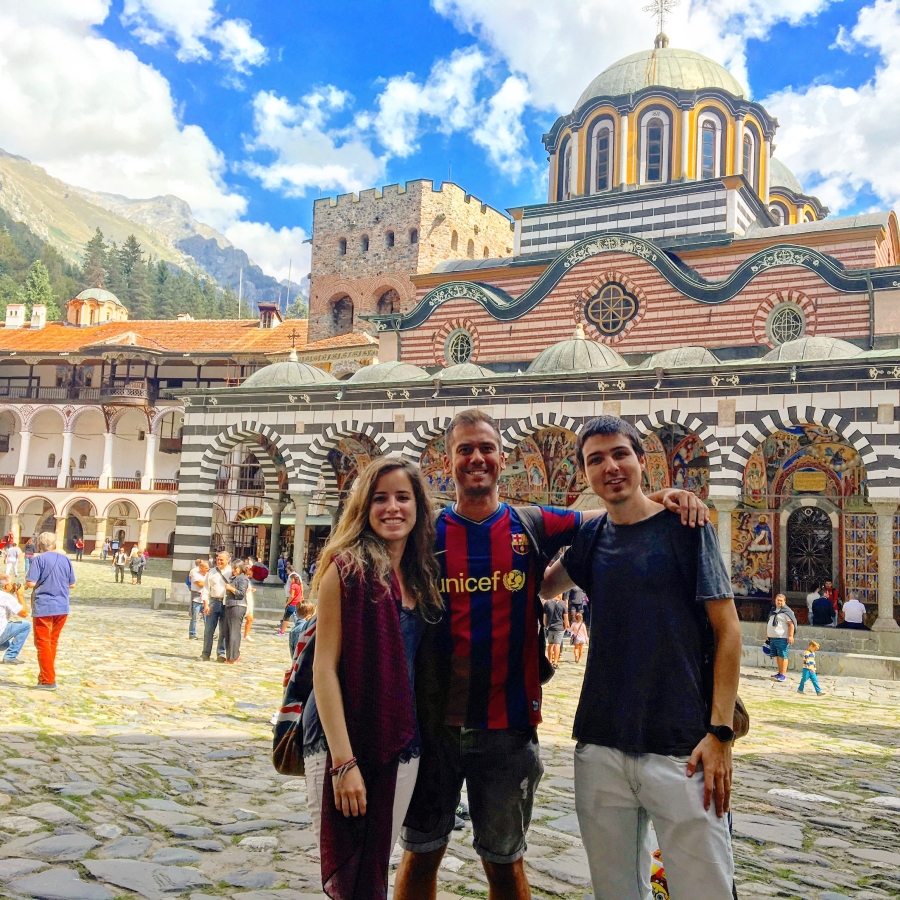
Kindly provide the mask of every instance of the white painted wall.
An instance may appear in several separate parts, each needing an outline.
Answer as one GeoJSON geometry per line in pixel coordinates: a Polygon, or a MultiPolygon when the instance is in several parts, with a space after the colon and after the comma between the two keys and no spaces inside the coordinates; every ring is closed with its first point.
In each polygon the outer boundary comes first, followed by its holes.
{"type": "Polygon", "coordinates": [[[29,475],[54,475],[59,473],[59,465],[52,469],[48,468],[48,458],[51,453],[55,455],[57,464],[59,463],[63,446],[63,439],[62,434],[63,422],[61,414],[54,409],[49,408],[36,415],[32,422],[32,435],[26,472],[29,475]]]}

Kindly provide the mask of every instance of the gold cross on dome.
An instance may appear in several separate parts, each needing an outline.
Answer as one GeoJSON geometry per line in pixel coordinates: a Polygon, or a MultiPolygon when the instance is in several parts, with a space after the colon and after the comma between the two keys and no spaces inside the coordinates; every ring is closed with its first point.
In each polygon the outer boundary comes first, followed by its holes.
{"type": "Polygon", "coordinates": [[[680,5],[680,0],[655,0],[643,8],[643,11],[654,14],[658,21],[658,33],[663,33],[665,29],[665,24],[668,14],[676,7],[680,5]]]}

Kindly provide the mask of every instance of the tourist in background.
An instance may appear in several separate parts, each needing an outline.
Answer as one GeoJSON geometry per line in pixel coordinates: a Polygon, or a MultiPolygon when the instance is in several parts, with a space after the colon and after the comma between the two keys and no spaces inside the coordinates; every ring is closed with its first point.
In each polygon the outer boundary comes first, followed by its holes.
{"type": "Polygon", "coordinates": [[[79,561],[83,559],[84,542],[81,537],[77,537],[74,542],[75,552],[75,558],[79,561]]]}
{"type": "Polygon", "coordinates": [[[575,613],[575,617],[571,627],[571,639],[575,662],[580,663],[588,636],[587,626],[584,622],[583,613],[575,613]]]}
{"type": "Polygon", "coordinates": [[[204,609],[206,618],[204,628],[204,643],[201,660],[210,660],[213,641],[218,629],[217,659],[224,662],[226,657],[223,620],[226,589],[233,577],[230,565],[231,555],[226,551],[220,551],[215,558],[215,567],[210,570],[207,576],[208,602],[204,609]]]}
{"type": "Polygon", "coordinates": [[[24,571],[26,582],[36,551],[36,547],[33,538],[29,537],[24,547],[24,571]]]}
{"type": "Polygon", "coordinates": [[[121,545],[115,552],[113,558],[113,567],[115,575],[115,579],[116,583],[124,583],[125,571],[125,567],[128,561],[128,556],[121,545]]]}
{"type": "Polygon", "coordinates": [[[208,591],[206,587],[206,580],[210,567],[206,559],[198,558],[189,574],[191,608],[189,630],[189,639],[198,639],[197,628],[198,620],[202,619],[205,624],[205,615],[203,611],[208,602],[208,591]]]}
{"type": "Polygon", "coordinates": [[[821,590],[821,594],[829,600],[832,606],[833,612],[832,627],[837,627],[840,608],[839,594],[838,590],[834,587],[831,580],[826,580],[824,586],[821,590]]]}
{"type": "Polygon", "coordinates": [[[547,656],[554,669],[558,668],[565,631],[569,629],[569,622],[567,605],[561,595],[543,603],[543,622],[546,632],[547,656]]]}
{"type": "Polygon", "coordinates": [[[803,669],[800,683],[797,691],[804,694],[804,688],[808,679],[811,682],[817,695],[821,696],[823,692],[820,687],[817,677],[816,652],[821,648],[818,642],[811,640],[808,645],[807,649],[803,654],[803,669]]]}
{"type": "Polygon", "coordinates": [[[250,634],[255,615],[255,597],[256,589],[251,582],[247,590],[246,597],[247,604],[243,622],[243,639],[252,642],[253,638],[250,634]]]}
{"type": "Polygon", "coordinates": [[[285,584],[288,576],[287,569],[287,554],[281,554],[278,559],[277,564],[277,574],[282,583],[285,584]]]}
{"type": "Polygon", "coordinates": [[[810,622],[813,626],[820,627],[828,627],[832,625],[833,621],[833,607],[829,599],[821,594],[816,592],[811,609],[810,622]]]}
{"type": "Polygon", "coordinates": [[[135,547],[129,560],[129,565],[132,577],[132,584],[140,585],[142,581],[142,576],[146,563],[146,558],[143,552],[142,552],[135,547]]]}
{"type": "Polygon", "coordinates": [[[55,663],[59,638],[69,613],[70,590],[76,583],[75,574],[71,562],[65,554],[57,552],[56,534],[52,532],[42,532],[38,538],[38,554],[32,564],[26,588],[33,589],[32,601],[33,615],[33,635],[39,663],[39,674],[38,689],[56,691],[55,663]]]}
{"type": "Polygon", "coordinates": [[[5,551],[6,573],[14,579],[17,577],[18,562],[21,552],[15,543],[7,543],[5,551]]]}
{"type": "Polygon", "coordinates": [[[774,607],[769,611],[766,633],[772,656],[776,659],[777,671],[772,677],[775,681],[785,682],[789,658],[789,646],[793,644],[797,623],[796,617],[791,608],[786,605],[786,595],[779,593],[775,598],[774,607]]]}
{"type": "Polygon", "coordinates": [[[819,587],[816,587],[806,595],[806,603],[808,611],[808,619],[811,624],[813,620],[813,606],[816,600],[822,596],[819,587]]]}
{"type": "Polygon", "coordinates": [[[0,574],[0,649],[6,651],[2,661],[4,664],[17,665],[23,664],[23,660],[19,659],[19,654],[32,627],[28,619],[28,611],[25,599],[25,585],[16,584],[12,576],[0,574]]]}
{"type": "Polygon", "coordinates": [[[414,698],[414,660],[426,622],[440,617],[441,604],[434,547],[435,531],[432,510],[418,467],[406,460],[384,457],[373,460],[361,474],[338,525],[326,545],[312,589],[318,596],[313,692],[303,712],[304,750],[309,810],[319,840],[324,891],[330,896],[348,900],[382,900],[387,897],[389,860],[413,792],[418,769],[419,741],[414,698]]]}
{"type": "Polygon", "coordinates": [[[871,630],[864,624],[864,620],[866,613],[866,608],[864,604],[860,602],[856,596],[851,594],[843,606],[844,622],[838,627],[857,630],[871,630]]]}
{"type": "Polygon", "coordinates": [[[297,609],[299,604],[303,602],[303,591],[301,579],[296,572],[292,572],[288,580],[289,594],[281,622],[277,632],[279,635],[284,634],[286,622],[293,621],[296,625],[297,619],[297,609]]]}
{"type": "Polygon", "coordinates": [[[105,538],[102,545],[101,557],[102,561],[106,560],[112,551],[111,544],[109,538],[105,538]]]}
{"type": "Polygon", "coordinates": [[[235,560],[232,565],[232,580],[225,586],[224,611],[222,625],[225,646],[226,662],[232,665],[240,660],[240,651],[242,635],[242,623],[247,610],[247,599],[251,586],[250,579],[245,570],[245,563],[240,560],[235,560]]]}
{"type": "Polygon", "coordinates": [[[316,606],[310,602],[304,601],[299,604],[296,611],[297,624],[293,627],[289,633],[289,645],[290,655],[292,660],[298,641],[305,631],[311,626],[316,614],[316,606]]]}

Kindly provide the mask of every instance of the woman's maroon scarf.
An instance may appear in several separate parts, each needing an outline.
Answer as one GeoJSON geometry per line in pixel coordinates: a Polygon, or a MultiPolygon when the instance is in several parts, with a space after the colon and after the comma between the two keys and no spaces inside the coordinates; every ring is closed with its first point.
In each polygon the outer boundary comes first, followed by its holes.
{"type": "MultiPolygon", "coordinates": [[[[326,774],[323,792],[320,848],[323,889],[334,900],[384,900],[387,894],[394,797],[400,752],[408,746],[415,734],[413,704],[398,610],[401,592],[395,576],[389,590],[374,577],[362,578],[352,573],[345,560],[334,559],[341,579],[342,648],[339,670],[345,716],[351,746],[366,786],[367,811],[364,816],[346,817],[335,806],[332,778],[326,774]]],[[[333,765],[329,751],[327,765],[333,765]]]]}

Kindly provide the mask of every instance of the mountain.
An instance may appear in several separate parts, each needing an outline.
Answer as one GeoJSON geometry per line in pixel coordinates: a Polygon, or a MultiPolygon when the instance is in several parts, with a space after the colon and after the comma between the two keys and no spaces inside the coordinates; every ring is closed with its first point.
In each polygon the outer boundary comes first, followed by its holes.
{"type": "MultiPolygon", "coordinates": [[[[106,240],[121,244],[133,233],[145,252],[183,270],[209,276],[223,287],[229,286],[238,292],[242,270],[243,297],[251,310],[261,301],[284,302],[287,292],[276,279],[264,273],[243,250],[234,246],[223,234],[194,218],[188,203],[172,194],[141,200],[72,186],[50,175],[42,168],[21,157],[0,150],[0,206],[12,219],[23,223],[34,233],[57,249],[69,263],[80,264],[85,244],[99,227],[106,240]]],[[[296,284],[291,293],[296,296],[296,284]]]]}

